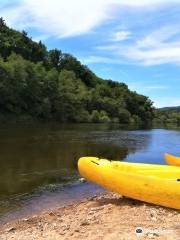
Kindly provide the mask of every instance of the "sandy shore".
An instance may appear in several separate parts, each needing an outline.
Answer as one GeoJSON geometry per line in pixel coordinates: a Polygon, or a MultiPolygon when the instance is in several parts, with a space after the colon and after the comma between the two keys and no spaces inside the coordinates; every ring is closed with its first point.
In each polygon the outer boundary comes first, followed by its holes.
{"type": "Polygon", "coordinates": [[[146,239],[159,239],[176,240],[180,239],[180,211],[160,207],[121,197],[119,195],[111,193],[106,193],[99,196],[95,196],[89,199],[70,205],[56,209],[50,212],[46,212],[39,215],[9,223],[0,227],[0,240],[36,240],[57,240],[62,239],[67,240],[72,239],[85,240],[118,240],[125,239],[123,240],[146,239]],[[136,231],[140,231],[141,229],[143,233],[136,233],[136,231]]]}

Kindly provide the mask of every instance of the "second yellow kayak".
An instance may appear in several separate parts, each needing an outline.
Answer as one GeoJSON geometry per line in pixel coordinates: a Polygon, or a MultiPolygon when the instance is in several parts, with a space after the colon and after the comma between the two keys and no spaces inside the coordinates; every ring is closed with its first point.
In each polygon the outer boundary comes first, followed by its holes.
{"type": "Polygon", "coordinates": [[[180,157],[177,157],[166,153],[164,156],[164,158],[167,164],[170,165],[176,166],[180,166],[180,157]]]}
{"type": "Polygon", "coordinates": [[[78,164],[78,168],[81,176],[92,182],[93,182],[109,190],[131,198],[155,204],[177,209],[180,209],[180,168],[175,166],[159,165],[149,164],[133,163],[110,161],[104,159],[100,159],[93,157],[85,157],[79,159],[78,164]]]}

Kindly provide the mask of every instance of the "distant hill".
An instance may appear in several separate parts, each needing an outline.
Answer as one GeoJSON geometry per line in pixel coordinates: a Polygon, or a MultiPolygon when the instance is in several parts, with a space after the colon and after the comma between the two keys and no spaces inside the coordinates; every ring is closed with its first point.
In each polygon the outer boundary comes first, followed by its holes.
{"type": "Polygon", "coordinates": [[[43,120],[55,120],[59,122],[93,122],[97,123],[106,122],[131,123],[144,124],[151,123],[154,115],[154,109],[151,100],[147,97],[129,90],[127,84],[115,82],[111,80],[104,80],[98,77],[86,66],[81,64],[75,57],[70,54],[64,53],[61,50],[55,49],[48,51],[46,47],[41,41],[35,42],[31,39],[25,31],[20,32],[10,28],[6,24],[4,20],[0,17],[0,121],[19,120],[27,121],[32,119],[43,120]]]}
{"type": "Polygon", "coordinates": [[[177,106],[173,107],[168,107],[158,108],[159,111],[178,111],[179,113],[180,109],[180,106],[177,106]]]}
{"type": "Polygon", "coordinates": [[[177,107],[165,107],[157,109],[156,108],[155,115],[153,122],[156,124],[170,125],[177,126],[179,127],[180,125],[180,106],[175,106],[177,107]]]}

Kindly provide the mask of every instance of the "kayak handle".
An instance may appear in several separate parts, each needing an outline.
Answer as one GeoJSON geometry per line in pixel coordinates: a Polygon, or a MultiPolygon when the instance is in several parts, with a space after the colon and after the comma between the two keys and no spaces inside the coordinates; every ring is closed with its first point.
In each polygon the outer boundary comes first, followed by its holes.
{"type": "Polygon", "coordinates": [[[90,161],[93,163],[97,165],[98,165],[100,164],[94,161],[90,161]]]}

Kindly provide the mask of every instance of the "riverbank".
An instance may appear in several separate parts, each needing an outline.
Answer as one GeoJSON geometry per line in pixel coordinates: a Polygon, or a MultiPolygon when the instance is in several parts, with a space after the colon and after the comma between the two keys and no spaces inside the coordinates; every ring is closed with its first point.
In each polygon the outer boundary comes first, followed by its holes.
{"type": "Polygon", "coordinates": [[[82,201],[77,203],[54,209],[53,211],[46,212],[29,218],[23,219],[6,224],[0,227],[0,240],[12,239],[23,240],[60,240],[58,239],[66,240],[70,239],[79,240],[83,239],[90,240],[110,240],[119,239],[117,240],[126,239],[130,240],[137,239],[161,239],[176,240],[180,239],[180,211],[165,208],[144,203],[130,199],[125,198],[113,193],[106,193],[82,201]],[[142,229],[142,233],[136,233],[137,228],[142,229]]]}

